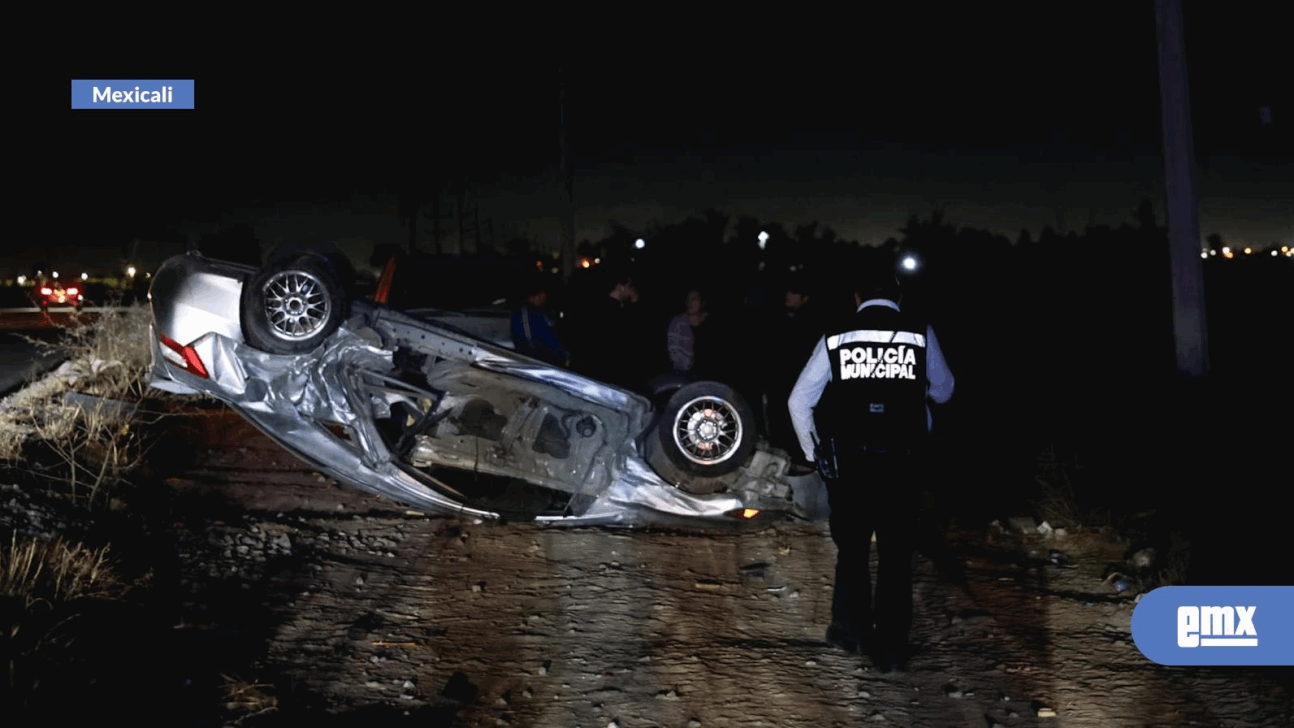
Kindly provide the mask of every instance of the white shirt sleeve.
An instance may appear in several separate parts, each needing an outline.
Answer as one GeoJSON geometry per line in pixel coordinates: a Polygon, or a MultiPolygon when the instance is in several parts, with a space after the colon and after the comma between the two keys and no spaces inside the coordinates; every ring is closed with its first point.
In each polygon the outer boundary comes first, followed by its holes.
{"type": "Polygon", "coordinates": [[[927,364],[928,394],[933,401],[940,404],[946,403],[951,397],[954,389],[954,378],[945,360],[933,327],[927,327],[927,334],[928,349],[927,354],[927,364]]]}
{"type": "Polygon", "coordinates": [[[812,463],[815,459],[813,411],[831,377],[831,372],[825,340],[824,336],[819,341],[793,387],[788,403],[789,414],[806,459],[812,463]]]}

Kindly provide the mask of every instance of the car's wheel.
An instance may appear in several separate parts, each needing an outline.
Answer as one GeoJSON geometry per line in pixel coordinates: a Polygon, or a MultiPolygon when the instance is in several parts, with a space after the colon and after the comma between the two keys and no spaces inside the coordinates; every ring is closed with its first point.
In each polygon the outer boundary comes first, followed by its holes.
{"type": "Polygon", "coordinates": [[[346,300],[342,286],[328,264],[317,256],[304,255],[297,258],[267,266],[245,284],[241,300],[241,324],[246,341],[254,347],[275,354],[289,354],[302,353],[314,349],[336,330],[345,316],[346,300]]]}
{"type": "Polygon", "coordinates": [[[660,448],[672,463],[685,472],[706,477],[722,476],[746,464],[756,447],[755,419],[752,409],[732,388],[716,382],[700,381],[682,387],[672,395],[662,411],[655,434],[660,448]]]}

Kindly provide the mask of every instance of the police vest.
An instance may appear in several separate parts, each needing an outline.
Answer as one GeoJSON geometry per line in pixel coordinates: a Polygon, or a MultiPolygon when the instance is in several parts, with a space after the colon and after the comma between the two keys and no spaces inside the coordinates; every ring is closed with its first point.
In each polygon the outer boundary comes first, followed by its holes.
{"type": "Polygon", "coordinates": [[[831,370],[831,379],[814,412],[817,431],[840,442],[898,447],[918,444],[927,433],[926,402],[928,381],[926,367],[927,326],[909,315],[884,306],[869,306],[859,311],[847,325],[827,332],[825,339],[831,370]]]}

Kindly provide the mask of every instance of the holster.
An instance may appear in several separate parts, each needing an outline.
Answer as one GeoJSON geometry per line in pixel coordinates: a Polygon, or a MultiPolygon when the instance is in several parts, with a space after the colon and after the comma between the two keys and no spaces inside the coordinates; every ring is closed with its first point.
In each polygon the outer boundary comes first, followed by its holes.
{"type": "Polygon", "coordinates": [[[834,480],[839,478],[839,466],[837,444],[835,438],[829,437],[821,441],[814,437],[816,463],[819,473],[824,480],[834,480]]]}

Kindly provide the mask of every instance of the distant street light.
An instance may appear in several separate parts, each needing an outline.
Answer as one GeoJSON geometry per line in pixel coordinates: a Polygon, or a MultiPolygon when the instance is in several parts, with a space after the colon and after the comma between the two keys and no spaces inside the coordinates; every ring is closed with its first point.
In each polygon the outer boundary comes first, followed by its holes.
{"type": "Polygon", "coordinates": [[[1200,257],[1203,259],[1207,259],[1209,256],[1207,252],[1202,252],[1200,257]]]}
{"type": "Polygon", "coordinates": [[[758,236],[759,243],[759,247],[762,252],[766,247],[766,243],[769,238],[769,234],[765,231],[761,231],[758,236]]]}
{"type": "Polygon", "coordinates": [[[81,275],[81,280],[85,281],[86,280],[88,279],[88,274],[84,272],[81,275]]]}
{"type": "Polygon", "coordinates": [[[1247,246],[1244,250],[1244,251],[1246,255],[1252,254],[1252,249],[1248,247],[1247,246]]]}
{"type": "MultiPolygon", "coordinates": [[[[24,285],[26,281],[26,277],[20,274],[17,278],[18,285],[24,285]]],[[[1276,251],[1273,251],[1272,255],[1276,255],[1276,251]]]]}
{"type": "Polygon", "coordinates": [[[127,269],[128,276],[133,277],[135,276],[137,271],[134,266],[129,266],[127,269]]]}
{"type": "MultiPolygon", "coordinates": [[[[1275,257],[1279,254],[1278,253],[1276,250],[1272,250],[1271,252],[1271,256],[1274,257],[1275,257]]],[[[21,283],[21,279],[19,282],[21,283]]]]}
{"type": "Polygon", "coordinates": [[[52,273],[52,277],[55,279],[57,279],[59,277],[59,273],[57,271],[53,271],[52,273]]]}
{"type": "Polygon", "coordinates": [[[917,266],[917,262],[914,257],[910,256],[905,257],[902,263],[904,269],[910,271],[915,270],[917,266]]]}
{"type": "Polygon", "coordinates": [[[640,250],[645,248],[645,240],[639,237],[635,243],[635,248],[640,250]]]}

